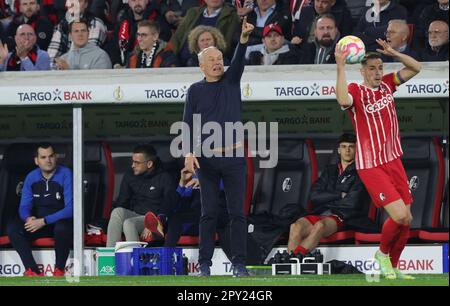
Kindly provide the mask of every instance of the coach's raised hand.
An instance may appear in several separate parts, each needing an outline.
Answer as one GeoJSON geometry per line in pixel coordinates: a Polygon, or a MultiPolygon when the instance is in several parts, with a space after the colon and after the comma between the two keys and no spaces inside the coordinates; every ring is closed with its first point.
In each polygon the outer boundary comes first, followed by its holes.
{"type": "Polygon", "coordinates": [[[240,42],[241,44],[245,44],[248,42],[250,34],[254,30],[254,26],[251,24],[247,22],[247,16],[244,16],[242,24],[242,30],[240,38],[240,42]]]}

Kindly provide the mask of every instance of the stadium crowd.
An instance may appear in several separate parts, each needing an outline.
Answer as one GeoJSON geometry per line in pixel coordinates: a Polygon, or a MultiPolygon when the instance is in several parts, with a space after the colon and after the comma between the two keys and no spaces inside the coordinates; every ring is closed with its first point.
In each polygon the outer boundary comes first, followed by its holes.
{"type": "Polygon", "coordinates": [[[363,40],[368,51],[376,51],[376,38],[385,39],[394,49],[424,62],[448,60],[449,27],[449,0],[374,0],[374,5],[366,7],[366,0],[0,0],[0,71],[24,71],[29,70],[182,67],[198,66],[197,52],[214,45],[223,51],[225,64],[229,63],[239,39],[240,23],[243,16],[256,28],[250,37],[246,57],[247,65],[318,64],[335,63],[334,48],[339,39],[347,35],[355,35],[363,40]]]}

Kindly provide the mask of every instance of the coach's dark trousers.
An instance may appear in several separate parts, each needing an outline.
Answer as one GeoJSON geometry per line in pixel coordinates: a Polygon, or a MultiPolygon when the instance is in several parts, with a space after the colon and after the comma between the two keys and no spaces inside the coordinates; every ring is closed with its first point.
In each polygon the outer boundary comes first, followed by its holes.
{"type": "Polygon", "coordinates": [[[246,162],[244,157],[217,157],[205,158],[203,157],[198,159],[200,165],[199,174],[202,212],[200,222],[199,265],[207,264],[211,267],[215,244],[215,237],[217,221],[220,211],[219,199],[220,189],[220,180],[223,180],[228,212],[230,223],[231,251],[232,256],[231,260],[232,264],[245,264],[246,257],[247,223],[243,210],[244,208],[246,183],[246,162]]]}
{"type": "Polygon", "coordinates": [[[39,238],[48,237],[54,238],[55,242],[55,247],[56,267],[63,271],[64,271],[67,260],[72,246],[73,236],[73,223],[72,219],[66,219],[60,220],[53,224],[47,225],[32,234],[24,229],[24,222],[17,217],[8,224],[8,234],[11,244],[18,253],[26,270],[30,268],[35,272],[40,273],[32,254],[31,243],[34,240],[39,238]]]}

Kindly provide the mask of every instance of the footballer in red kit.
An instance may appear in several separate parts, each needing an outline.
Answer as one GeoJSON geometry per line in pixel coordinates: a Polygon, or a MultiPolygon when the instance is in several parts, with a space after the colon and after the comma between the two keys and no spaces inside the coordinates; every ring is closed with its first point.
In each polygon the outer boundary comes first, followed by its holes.
{"type": "Polygon", "coordinates": [[[380,266],[381,272],[387,279],[412,279],[413,277],[402,273],[397,269],[398,261],[409,237],[409,231],[412,218],[410,207],[412,200],[405,171],[400,158],[403,154],[400,141],[400,133],[393,95],[399,86],[411,79],[421,71],[421,64],[411,57],[395,50],[385,41],[378,38],[377,43],[382,47],[375,52],[367,53],[362,61],[361,73],[364,79],[362,84],[352,83],[348,84],[345,71],[346,59],[349,53],[344,47],[337,47],[335,52],[337,67],[337,75],[336,96],[341,109],[347,111],[351,119],[357,139],[356,155],[355,160],[358,173],[376,206],[385,209],[389,216],[383,225],[381,235],[380,249],[376,252],[375,257],[380,266]],[[400,71],[384,75],[382,55],[396,57],[405,66],[400,71]]]}

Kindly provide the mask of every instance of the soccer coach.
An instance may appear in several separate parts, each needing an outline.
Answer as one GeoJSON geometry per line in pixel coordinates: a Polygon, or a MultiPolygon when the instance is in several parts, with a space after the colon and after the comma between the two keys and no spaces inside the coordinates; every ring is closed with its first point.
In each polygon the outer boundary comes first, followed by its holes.
{"type": "Polygon", "coordinates": [[[210,148],[214,156],[210,157],[195,154],[202,147],[203,135],[191,135],[195,124],[193,116],[201,116],[201,122],[218,124],[222,129],[222,134],[225,134],[225,123],[242,123],[242,107],[240,83],[245,64],[245,54],[249,37],[254,28],[244,16],[240,40],[229,68],[224,72],[223,52],[214,47],[209,47],[201,51],[198,55],[200,68],[205,76],[203,80],[191,85],[187,94],[183,118],[183,122],[187,124],[190,129],[188,133],[183,132],[183,150],[186,166],[193,174],[197,169],[200,183],[202,212],[200,222],[199,262],[200,268],[199,276],[210,276],[211,259],[214,252],[216,227],[219,210],[219,192],[220,180],[223,180],[230,222],[233,274],[237,277],[249,275],[245,267],[247,230],[247,224],[243,209],[245,199],[246,173],[245,156],[238,157],[237,150],[243,150],[244,140],[239,132],[234,135],[232,141],[222,141],[225,145],[210,148]],[[191,147],[193,144],[193,150],[185,149],[191,147]],[[186,140],[190,145],[186,147],[186,140]]]}

